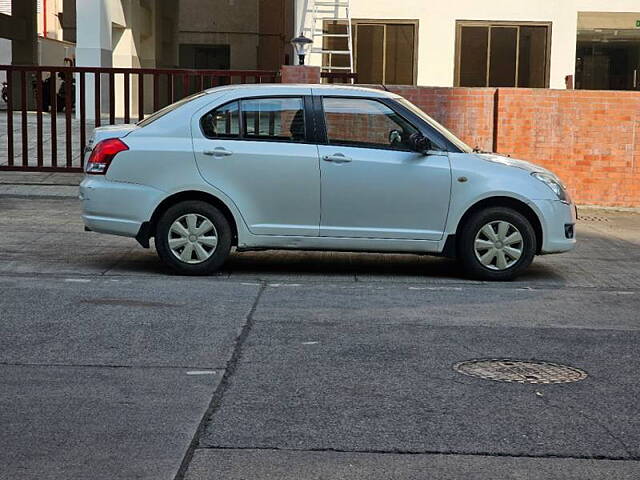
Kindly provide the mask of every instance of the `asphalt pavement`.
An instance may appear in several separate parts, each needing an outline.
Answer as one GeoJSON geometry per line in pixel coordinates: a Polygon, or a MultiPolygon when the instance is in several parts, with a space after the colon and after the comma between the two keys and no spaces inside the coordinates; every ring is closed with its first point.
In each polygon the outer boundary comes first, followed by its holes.
{"type": "Polygon", "coordinates": [[[422,256],[302,252],[269,252],[234,254],[221,274],[204,278],[175,277],[162,266],[152,250],[143,250],[133,240],[83,232],[77,200],[60,195],[33,196],[13,190],[0,197],[0,415],[0,479],[130,479],[460,479],[640,479],[640,355],[640,214],[584,209],[578,227],[579,247],[569,254],[537,258],[531,269],[517,281],[498,284],[466,280],[453,261],[422,256]],[[574,383],[545,385],[496,382],[463,375],[452,369],[457,362],[489,358],[507,358],[564,364],[584,370],[588,378],[574,383]]]}

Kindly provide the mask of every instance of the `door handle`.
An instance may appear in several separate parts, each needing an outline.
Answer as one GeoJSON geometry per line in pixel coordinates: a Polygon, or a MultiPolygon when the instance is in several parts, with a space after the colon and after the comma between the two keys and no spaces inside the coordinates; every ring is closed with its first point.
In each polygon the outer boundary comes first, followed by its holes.
{"type": "Polygon", "coordinates": [[[233,152],[222,147],[219,147],[212,150],[206,150],[202,152],[204,155],[217,157],[228,156],[233,155],[233,152]]]}
{"type": "Polygon", "coordinates": [[[332,155],[326,155],[321,158],[325,161],[339,164],[348,163],[352,161],[352,159],[342,154],[336,154],[332,155]]]}

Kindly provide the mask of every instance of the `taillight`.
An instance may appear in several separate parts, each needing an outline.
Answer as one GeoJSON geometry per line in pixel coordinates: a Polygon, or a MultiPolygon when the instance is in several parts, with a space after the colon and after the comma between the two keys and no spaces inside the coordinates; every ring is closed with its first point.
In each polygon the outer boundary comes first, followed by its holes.
{"type": "Polygon", "coordinates": [[[129,149],[127,145],[121,140],[116,138],[106,139],[96,144],[92,151],[85,170],[89,174],[105,174],[113,159],[118,153],[129,149]]]}

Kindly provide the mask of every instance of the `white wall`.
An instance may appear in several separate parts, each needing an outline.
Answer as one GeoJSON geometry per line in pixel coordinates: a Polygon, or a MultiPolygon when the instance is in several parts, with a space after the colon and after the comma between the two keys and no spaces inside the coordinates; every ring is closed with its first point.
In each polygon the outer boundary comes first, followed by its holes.
{"type": "MultiPolygon", "coordinates": [[[[157,31],[158,24],[156,17],[160,0],[77,0],[77,39],[76,58],[78,66],[119,67],[132,68],[152,68],[156,66],[157,48],[157,38],[162,32],[157,31]]],[[[115,114],[118,118],[124,115],[124,77],[118,73],[115,77],[115,114]]],[[[138,96],[137,76],[130,76],[130,110],[132,117],[137,116],[138,96]]],[[[90,76],[86,84],[87,118],[95,118],[93,98],[94,93],[93,80],[90,76]]],[[[103,116],[108,110],[108,77],[102,74],[101,79],[102,104],[101,109],[103,116]]],[[[145,112],[152,110],[152,79],[148,74],[145,78],[145,112]]]]}
{"type": "MultiPolygon", "coordinates": [[[[577,23],[578,12],[637,12],[640,20],[640,0],[452,0],[446,1],[424,0],[351,0],[351,11],[353,19],[371,19],[418,20],[418,84],[426,86],[454,86],[456,20],[519,21],[533,21],[552,22],[552,30],[550,88],[565,88],[565,76],[575,74],[577,23]]],[[[303,13],[305,1],[312,4],[313,0],[297,0],[296,11],[300,17],[303,13]]],[[[298,16],[297,25],[302,21],[298,16]]]]}

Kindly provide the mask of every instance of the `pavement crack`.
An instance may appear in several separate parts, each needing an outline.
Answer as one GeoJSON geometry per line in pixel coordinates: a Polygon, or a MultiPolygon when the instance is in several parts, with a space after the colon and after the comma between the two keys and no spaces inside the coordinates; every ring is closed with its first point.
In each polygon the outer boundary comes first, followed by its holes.
{"type": "Polygon", "coordinates": [[[229,446],[207,445],[209,446],[199,447],[200,450],[227,450],[250,451],[269,451],[335,453],[359,454],[400,455],[432,455],[455,456],[472,456],[514,458],[555,459],[596,460],[627,461],[640,461],[640,456],[622,457],[623,456],[587,455],[536,454],[515,454],[499,452],[452,450],[432,450],[392,449],[388,450],[380,449],[346,449],[326,447],[310,448],[297,448],[270,446],[253,446],[249,447],[239,446],[229,446]]]}
{"type": "Polygon", "coordinates": [[[254,324],[254,315],[260,301],[267,287],[266,283],[262,282],[239,335],[236,339],[232,353],[226,365],[223,377],[213,393],[212,398],[206,411],[202,418],[175,476],[173,480],[184,480],[190,463],[197,448],[199,448],[199,440],[213,416],[220,407],[225,393],[229,387],[231,380],[237,369],[240,360],[242,356],[242,348],[251,331],[254,324]]]}
{"type": "Polygon", "coordinates": [[[606,432],[609,437],[619,444],[628,456],[629,458],[633,458],[634,456],[629,447],[621,438],[613,433],[606,424],[602,422],[598,419],[590,416],[581,411],[577,411],[577,413],[586,419],[594,423],[602,428],[606,432]]]}
{"type": "Polygon", "coordinates": [[[44,363],[32,362],[14,362],[0,361],[0,367],[25,367],[48,368],[93,368],[116,369],[167,369],[180,370],[184,369],[191,370],[207,370],[222,371],[224,367],[196,365],[165,365],[143,364],[138,365],[130,364],[99,364],[87,363],[83,364],[75,363],[53,362],[44,363]]]}
{"type": "MultiPolygon", "coordinates": [[[[599,420],[568,404],[567,408],[589,421],[597,425],[613,440],[620,445],[622,449],[627,455],[627,457],[620,457],[627,459],[638,459],[639,457],[634,455],[628,445],[618,436],[613,433],[606,424],[599,420]]],[[[544,397],[540,397],[546,406],[552,408],[562,411],[561,407],[553,403],[544,397]]]]}

